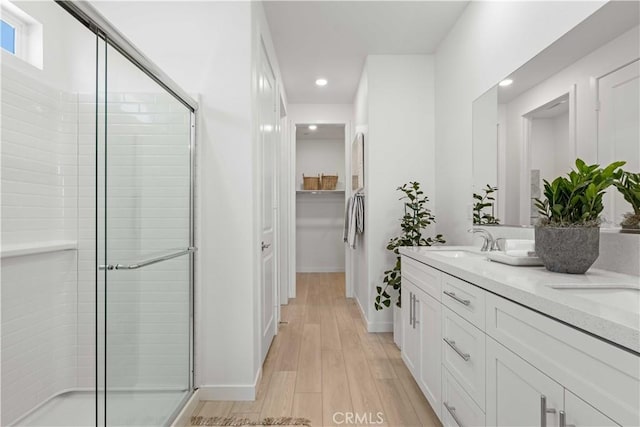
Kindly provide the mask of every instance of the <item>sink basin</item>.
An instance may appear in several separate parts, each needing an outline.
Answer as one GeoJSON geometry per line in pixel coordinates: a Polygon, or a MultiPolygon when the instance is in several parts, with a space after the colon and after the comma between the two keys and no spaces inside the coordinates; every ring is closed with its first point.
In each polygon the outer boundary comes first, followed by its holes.
{"type": "Polygon", "coordinates": [[[429,251],[430,254],[434,254],[450,258],[461,258],[472,257],[479,256],[476,254],[471,252],[459,250],[435,250],[433,251],[429,251]]]}
{"type": "Polygon", "coordinates": [[[618,309],[624,311],[636,313],[640,313],[640,286],[632,284],[595,284],[591,285],[573,284],[561,284],[557,285],[550,285],[551,288],[574,296],[586,299],[618,309]]]}

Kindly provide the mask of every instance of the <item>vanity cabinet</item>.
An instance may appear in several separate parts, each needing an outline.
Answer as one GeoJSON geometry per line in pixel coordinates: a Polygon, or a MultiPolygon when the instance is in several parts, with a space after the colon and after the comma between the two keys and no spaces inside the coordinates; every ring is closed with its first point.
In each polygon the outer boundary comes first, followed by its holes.
{"type": "Polygon", "coordinates": [[[442,305],[438,299],[440,295],[440,272],[408,259],[403,265],[402,302],[402,317],[403,321],[402,344],[402,358],[418,384],[421,390],[438,416],[440,417],[442,392],[441,363],[442,353],[442,305]],[[414,283],[413,279],[420,284],[414,283]]]}
{"type": "Polygon", "coordinates": [[[402,260],[402,286],[403,340],[402,357],[430,404],[445,426],[545,426],[549,427],[618,426],[640,426],[640,356],[451,275],[403,255],[402,260]]]}
{"type": "Polygon", "coordinates": [[[402,358],[418,384],[423,393],[436,413],[440,416],[441,398],[441,309],[441,304],[409,281],[403,281],[402,301],[403,313],[407,315],[404,324],[402,352],[402,358]]]}

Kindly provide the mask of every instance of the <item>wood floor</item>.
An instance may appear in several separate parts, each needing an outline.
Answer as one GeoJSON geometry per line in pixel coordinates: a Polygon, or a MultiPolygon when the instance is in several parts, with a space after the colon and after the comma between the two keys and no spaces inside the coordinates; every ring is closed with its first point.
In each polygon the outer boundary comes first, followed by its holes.
{"type": "Polygon", "coordinates": [[[309,418],[313,427],[340,425],[416,426],[442,426],[404,364],[390,333],[373,334],[367,332],[355,300],[344,298],[344,273],[304,273],[297,276],[297,297],[282,307],[282,324],[266,358],[256,400],[251,402],[215,401],[201,402],[193,415],[206,417],[225,416],[241,416],[256,420],[268,417],[291,416],[309,418]],[[341,413],[353,413],[369,418],[363,423],[362,417],[356,425],[354,418],[349,424],[341,413]],[[378,420],[378,412],[384,421],[378,420]]]}

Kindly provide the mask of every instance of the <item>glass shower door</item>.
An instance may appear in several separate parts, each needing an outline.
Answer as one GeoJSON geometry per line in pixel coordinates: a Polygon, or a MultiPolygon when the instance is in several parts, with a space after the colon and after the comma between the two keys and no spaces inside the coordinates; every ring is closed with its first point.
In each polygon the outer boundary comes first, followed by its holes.
{"type": "Polygon", "coordinates": [[[98,240],[106,267],[103,279],[98,281],[98,322],[104,329],[98,340],[99,392],[99,425],[116,426],[161,426],[171,421],[190,394],[192,387],[192,277],[193,273],[192,224],[192,112],[173,96],[107,43],[100,59],[104,75],[99,120],[103,125],[103,144],[98,144],[97,161],[100,186],[98,200],[98,240]]]}

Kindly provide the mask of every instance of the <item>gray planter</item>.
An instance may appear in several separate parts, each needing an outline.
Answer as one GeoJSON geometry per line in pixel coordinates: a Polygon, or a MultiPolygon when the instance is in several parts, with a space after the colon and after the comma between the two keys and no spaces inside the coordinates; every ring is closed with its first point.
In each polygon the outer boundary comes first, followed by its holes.
{"type": "Polygon", "coordinates": [[[535,226],[535,248],[537,256],[541,259],[547,269],[553,272],[575,274],[584,274],[597,259],[599,255],[599,243],[600,229],[596,227],[574,227],[570,228],[558,227],[535,226]]]}

